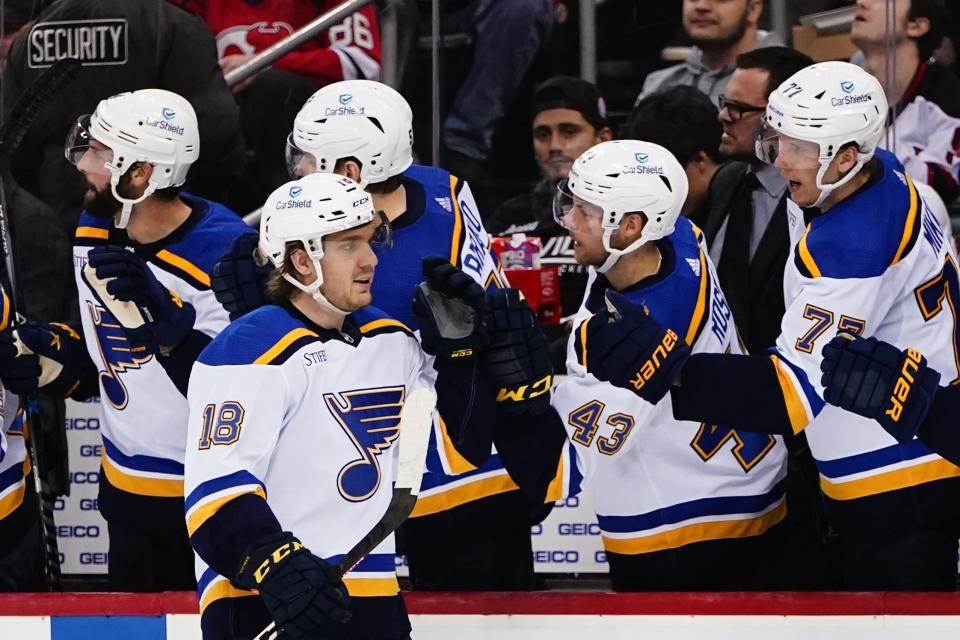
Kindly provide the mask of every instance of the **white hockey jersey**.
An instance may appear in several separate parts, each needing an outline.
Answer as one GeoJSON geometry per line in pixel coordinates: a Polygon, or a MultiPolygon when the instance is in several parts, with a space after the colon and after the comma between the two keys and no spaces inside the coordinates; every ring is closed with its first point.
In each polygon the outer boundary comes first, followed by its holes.
{"type": "MultiPolygon", "coordinates": [[[[23,412],[19,410],[18,397],[0,386],[0,523],[23,504],[26,492],[33,489],[26,486],[26,481],[31,469],[30,461],[27,451],[25,439],[27,435],[23,412]]],[[[9,326],[11,310],[10,301],[5,291],[0,288],[0,332],[9,326]]]]}
{"type": "MultiPolygon", "coordinates": [[[[348,551],[380,520],[391,499],[400,413],[407,393],[430,383],[423,377],[424,357],[417,341],[407,327],[370,307],[347,317],[343,332],[320,329],[289,308],[269,305],[244,316],[219,335],[203,352],[193,369],[189,392],[190,414],[186,460],[186,515],[188,532],[192,535],[224,505],[241,495],[253,493],[265,499],[284,530],[293,532],[311,552],[333,563],[348,551]]],[[[396,595],[399,589],[395,574],[395,545],[391,535],[345,576],[344,581],[352,597],[396,595]]],[[[201,611],[218,598],[248,596],[198,558],[197,574],[201,611]]]]}
{"type": "MultiPolygon", "coordinates": [[[[90,357],[98,368],[102,403],[101,433],[103,441],[102,467],[107,480],[116,488],[134,494],[157,497],[183,497],[184,441],[188,416],[187,402],[163,367],[152,354],[142,357],[135,356],[119,324],[97,297],[82,275],[91,247],[119,242],[111,239],[112,219],[96,218],[84,212],[81,216],[74,244],[74,264],[83,333],[90,357]]],[[[159,281],[196,308],[195,330],[213,337],[229,323],[229,315],[217,301],[210,287],[210,273],[216,261],[225,253],[236,236],[252,231],[234,213],[218,204],[183,194],[184,199],[195,209],[189,219],[165,239],[137,249],[159,281]]]]}
{"type": "Polygon", "coordinates": [[[928,364],[942,374],[942,384],[956,383],[960,377],[957,306],[960,301],[957,266],[947,247],[949,240],[894,156],[880,149],[881,173],[850,197],[806,224],[803,212],[790,201],[788,212],[793,249],[783,277],[786,306],[781,335],[771,353],[794,432],[806,430],[807,439],[819,469],[823,494],[835,500],[851,500],[960,475],[960,468],[935,455],[918,439],[901,446],[875,422],[823,403],[820,368],[822,347],[841,331],[875,337],[904,348],[912,346],[928,356],[928,364]]]}
{"type": "MultiPolygon", "coordinates": [[[[786,515],[783,480],[786,474],[786,449],[780,437],[735,431],[728,428],[674,419],[669,396],[654,406],[629,391],[598,380],[586,369],[585,335],[593,311],[603,304],[603,292],[608,286],[603,276],[596,276],[574,321],[575,328],[568,345],[568,378],[554,389],[550,403],[566,422],[569,444],[547,497],[553,500],[578,491],[581,478],[592,495],[605,550],[621,554],[640,554],[675,548],[701,541],[761,535],[786,515]]],[[[678,219],[675,232],[657,243],[662,255],[661,272],[621,292],[633,302],[645,304],[652,315],[690,345],[693,352],[741,352],[733,321],[698,229],[685,218],[678,219]]]]}

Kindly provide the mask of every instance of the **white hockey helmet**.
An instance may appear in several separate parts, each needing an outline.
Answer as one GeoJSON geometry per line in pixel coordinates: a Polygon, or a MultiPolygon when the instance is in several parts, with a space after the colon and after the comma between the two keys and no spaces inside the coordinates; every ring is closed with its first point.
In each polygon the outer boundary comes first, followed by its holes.
{"type": "MultiPolygon", "coordinates": [[[[260,228],[259,249],[277,269],[282,269],[285,261],[287,242],[300,241],[313,263],[318,278],[311,284],[302,284],[291,274],[283,274],[284,279],[311,296],[331,311],[344,315],[350,312],[338,308],[328,301],[320,291],[323,281],[321,262],[324,255],[323,240],[325,236],[371,223],[376,217],[370,195],[363,191],[357,183],[344,176],[317,173],[285,184],[271,193],[263,207],[260,228]]],[[[373,244],[389,243],[389,224],[379,225],[373,244]]]]}
{"type": "Polygon", "coordinates": [[[602,215],[603,245],[609,257],[598,270],[602,273],[608,271],[622,255],[632,252],[647,242],[662,238],[672,233],[688,192],[688,181],[684,169],[668,150],[657,144],[634,140],[617,140],[599,143],[576,159],[566,180],[560,182],[554,202],[554,216],[560,225],[566,227],[565,220],[575,197],[599,208],[602,215]],[[645,216],[646,222],[639,238],[623,249],[612,248],[610,241],[624,215],[631,212],[639,212],[645,216]]]}
{"type": "Polygon", "coordinates": [[[112,150],[112,159],[104,165],[111,174],[111,189],[114,197],[122,203],[121,216],[115,223],[118,228],[125,228],[128,224],[132,206],[146,199],[157,189],[180,186],[184,183],[189,169],[199,156],[199,132],[196,114],[190,102],[176,93],[160,89],[144,89],[118,94],[100,101],[93,113],[79,118],[68,135],[65,146],[65,157],[75,166],[87,151],[91,137],[112,150]],[[117,191],[120,178],[137,162],[146,162],[154,168],[147,187],[141,196],[135,199],[122,198],[117,191]]]}
{"type": "Polygon", "coordinates": [[[287,168],[292,179],[309,172],[333,172],[338,160],[351,157],[356,158],[361,165],[360,185],[364,187],[369,183],[379,183],[406,170],[413,163],[412,146],[413,142],[412,111],[406,100],[397,91],[386,85],[372,80],[347,80],[327,85],[312,95],[296,116],[293,130],[288,137],[286,152],[287,168]]]}
{"type": "Polygon", "coordinates": [[[882,138],[888,114],[888,103],[882,86],[876,78],[858,66],[844,62],[832,61],[811,65],[799,71],[782,83],[769,97],[767,108],[762,117],[756,143],[756,156],[771,165],[780,153],[779,134],[816,145],[818,168],[817,187],[822,192],[813,206],[819,206],[833,190],[851,180],[872,157],[882,138]],[[850,142],[858,147],[858,162],[845,176],[835,183],[825,184],[823,179],[828,167],[839,149],[850,142]]]}

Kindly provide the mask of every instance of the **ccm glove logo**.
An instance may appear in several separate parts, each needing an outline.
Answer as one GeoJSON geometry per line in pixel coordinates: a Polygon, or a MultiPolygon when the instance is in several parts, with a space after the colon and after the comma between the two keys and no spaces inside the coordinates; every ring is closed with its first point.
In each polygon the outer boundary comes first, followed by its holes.
{"type": "Polygon", "coordinates": [[[272,567],[282,561],[293,553],[302,549],[304,545],[298,540],[294,540],[284,544],[273,551],[258,567],[254,573],[255,582],[259,585],[269,573],[272,567]]]}
{"type": "Polygon", "coordinates": [[[678,342],[678,335],[671,329],[667,329],[665,334],[659,345],[654,350],[652,356],[643,363],[630,383],[633,388],[638,391],[642,389],[647,382],[661,366],[663,362],[676,346],[678,342]]]}
{"type": "Polygon", "coordinates": [[[893,387],[892,393],[889,399],[889,406],[884,412],[894,423],[899,422],[904,410],[904,404],[910,395],[916,378],[916,374],[919,370],[923,356],[914,349],[907,349],[901,367],[900,374],[893,387]]]}
{"type": "Polygon", "coordinates": [[[521,402],[535,398],[549,392],[551,388],[553,375],[548,374],[536,382],[521,385],[515,388],[503,388],[499,389],[496,400],[498,403],[505,402],[521,402]]]}

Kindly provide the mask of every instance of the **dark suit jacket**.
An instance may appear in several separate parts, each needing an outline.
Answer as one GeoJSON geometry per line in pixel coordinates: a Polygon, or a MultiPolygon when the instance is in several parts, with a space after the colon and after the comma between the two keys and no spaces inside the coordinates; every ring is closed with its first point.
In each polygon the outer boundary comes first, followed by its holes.
{"type": "MultiPolygon", "coordinates": [[[[721,279],[721,286],[731,305],[739,334],[750,353],[762,353],[774,344],[780,333],[781,322],[785,311],[783,288],[783,272],[789,252],[789,238],[787,222],[785,193],[779,203],[750,264],[748,281],[727,282],[721,279]]],[[[748,165],[741,162],[731,162],[722,166],[712,179],[709,190],[709,203],[703,230],[710,248],[729,213],[731,205],[748,165]]]]}

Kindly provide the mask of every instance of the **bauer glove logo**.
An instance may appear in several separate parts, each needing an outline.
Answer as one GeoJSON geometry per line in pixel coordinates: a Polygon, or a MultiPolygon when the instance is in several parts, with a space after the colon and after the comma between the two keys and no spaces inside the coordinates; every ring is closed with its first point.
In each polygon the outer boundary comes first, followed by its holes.
{"type": "Polygon", "coordinates": [[[907,349],[901,368],[900,376],[894,385],[892,393],[889,399],[890,404],[884,413],[895,423],[899,422],[904,408],[903,404],[910,395],[915,378],[915,374],[919,371],[923,356],[914,349],[907,349]]]}
{"type": "Polygon", "coordinates": [[[643,363],[630,382],[631,386],[638,391],[642,389],[646,383],[654,374],[658,370],[669,353],[673,351],[677,344],[678,340],[677,334],[671,329],[668,328],[661,342],[654,350],[652,356],[643,363]]]}

